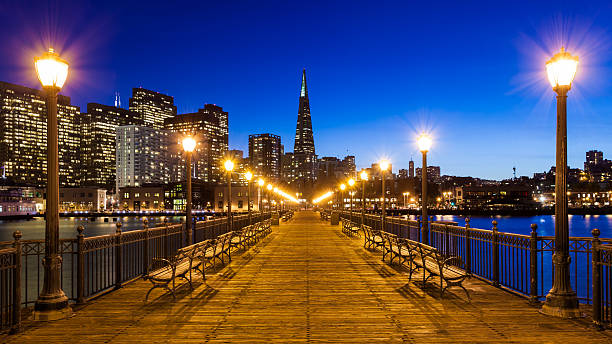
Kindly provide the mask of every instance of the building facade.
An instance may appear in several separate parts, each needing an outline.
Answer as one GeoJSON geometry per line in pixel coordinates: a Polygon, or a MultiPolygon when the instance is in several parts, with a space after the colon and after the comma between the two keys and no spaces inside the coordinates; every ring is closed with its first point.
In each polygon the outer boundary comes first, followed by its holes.
{"type": "Polygon", "coordinates": [[[127,186],[119,188],[119,209],[126,211],[162,211],[165,209],[164,194],[164,187],[160,185],[153,185],[149,186],[127,186]]]}
{"type": "Polygon", "coordinates": [[[59,206],[61,212],[75,212],[80,211],[95,212],[104,211],[106,208],[106,195],[107,191],[104,189],[95,187],[75,187],[71,188],[60,188],[59,193],[59,197],[60,201],[59,206]]]}
{"type": "Polygon", "coordinates": [[[281,161],[281,137],[276,135],[265,133],[267,134],[261,134],[249,135],[249,162],[255,177],[262,177],[267,180],[277,181],[280,180],[282,168],[281,161]]]}
{"type": "Polygon", "coordinates": [[[297,190],[302,191],[311,187],[316,178],[316,167],[317,159],[316,155],[309,102],[308,91],[306,81],[305,68],[302,75],[302,81],[299,102],[298,115],[293,156],[293,163],[295,170],[291,173],[293,180],[287,182],[296,184],[297,190]]]}
{"type": "MultiPolygon", "coordinates": [[[[3,170],[3,175],[16,183],[42,187],[46,184],[46,171],[47,167],[46,152],[47,112],[44,93],[42,91],[8,83],[0,82],[0,166],[3,170]]],[[[81,139],[81,133],[79,129],[80,108],[72,105],[69,97],[58,95],[57,104],[58,128],[59,167],[60,181],[60,186],[74,186],[79,184],[80,158],[78,153],[81,139]]]]}
{"type": "Polygon", "coordinates": [[[97,186],[109,189],[116,188],[116,137],[117,127],[131,125],[143,125],[143,121],[139,115],[125,109],[90,102],[87,106],[87,113],[82,115],[81,119],[82,133],[82,142],[80,148],[80,152],[83,168],[82,185],[87,186],[97,186]]]}
{"type": "Polygon", "coordinates": [[[176,116],[177,112],[177,108],[174,104],[174,98],[170,96],[142,88],[132,88],[132,96],[129,100],[129,110],[139,115],[143,121],[145,126],[157,129],[164,129],[164,120],[176,116]]]}
{"type": "Polygon", "coordinates": [[[143,126],[133,125],[127,126],[119,126],[116,130],[116,161],[117,183],[116,190],[126,186],[139,186],[143,184],[147,184],[156,183],[161,184],[169,182],[171,165],[170,156],[168,149],[170,143],[168,130],[158,129],[143,126]]]}

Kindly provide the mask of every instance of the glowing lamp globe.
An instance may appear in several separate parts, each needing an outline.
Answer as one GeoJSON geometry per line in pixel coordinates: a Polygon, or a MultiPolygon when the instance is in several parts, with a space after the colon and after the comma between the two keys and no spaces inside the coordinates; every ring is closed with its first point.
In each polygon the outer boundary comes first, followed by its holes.
{"type": "Polygon", "coordinates": [[[340,188],[343,192],[346,188],[346,185],[345,184],[341,184],[340,187],[340,188]]]}
{"type": "Polygon", "coordinates": [[[562,47],[559,53],[555,54],[546,64],[547,75],[553,89],[557,89],[559,87],[566,87],[569,89],[576,73],[579,60],[578,56],[573,56],[562,47]]]}
{"type": "Polygon", "coordinates": [[[272,190],[276,193],[278,193],[278,191],[279,191],[277,187],[276,187],[272,190]]]}
{"type": "Polygon", "coordinates": [[[247,181],[250,181],[252,179],[253,175],[250,171],[248,171],[245,173],[245,177],[247,181]]]}
{"type": "Polygon", "coordinates": [[[353,186],[355,185],[355,180],[352,178],[351,177],[348,181],[348,185],[352,187],[353,186]]]}
{"type": "Polygon", "coordinates": [[[60,58],[58,54],[54,52],[53,48],[49,48],[49,51],[44,53],[41,57],[35,58],[35,68],[39,79],[43,87],[52,87],[60,89],[65,83],[68,73],[68,62],[60,58]]]}
{"type": "Polygon", "coordinates": [[[432,139],[427,134],[423,134],[417,139],[417,143],[421,152],[428,152],[431,147],[432,143],[432,139]]]}
{"type": "Polygon", "coordinates": [[[189,137],[185,137],[182,141],[182,145],[185,152],[193,152],[194,148],[195,150],[196,143],[195,139],[191,138],[193,137],[187,136],[189,137]]]}
{"type": "Polygon", "coordinates": [[[368,175],[366,171],[362,171],[360,174],[360,176],[361,180],[365,181],[368,180],[368,175]]]}
{"type": "Polygon", "coordinates": [[[272,190],[273,188],[274,187],[270,184],[268,184],[267,187],[268,190],[272,190]]]}
{"type": "Polygon", "coordinates": [[[224,166],[227,172],[228,171],[232,171],[234,167],[234,165],[233,161],[229,160],[226,160],[224,164],[224,166]]]}
{"type": "Polygon", "coordinates": [[[261,187],[264,186],[265,182],[264,180],[260,178],[258,181],[258,185],[261,187]]]}
{"type": "Polygon", "coordinates": [[[389,167],[389,162],[386,160],[381,160],[379,164],[379,166],[381,170],[382,171],[386,171],[389,167]]]}

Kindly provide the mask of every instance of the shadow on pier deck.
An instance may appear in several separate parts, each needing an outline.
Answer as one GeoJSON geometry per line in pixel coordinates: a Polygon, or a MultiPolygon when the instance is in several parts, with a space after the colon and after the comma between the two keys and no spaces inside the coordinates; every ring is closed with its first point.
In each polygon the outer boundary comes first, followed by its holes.
{"type": "Polygon", "coordinates": [[[142,301],[151,284],[145,281],[138,281],[99,298],[78,309],[72,318],[44,324],[26,323],[22,333],[0,338],[4,341],[17,343],[144,342],[209,343],[259,343],[321,343],[468,342],[573,343],[586,342],[612,342],[612,334],[593,330],[587,320],[562,320],[541,315],[523,299],[474,279],[466,283],[473,300],[468,304],[462,290],[454,289],[441,300],[435,288],[422,288],[416,283],[409,283],[406,272],[396,270],[381,261],[379,252],[366,252],[360,239],[350,239],[341,234],[341,227],[323,224],[314,212],[300,212],[288,223],[275,228],[272,234],[246,252],[235,256],[232,263],[208,275],[206,282],[196,278],[195,291],[182,287],[176,301],[156,290],[147,304],[142,301]]]}

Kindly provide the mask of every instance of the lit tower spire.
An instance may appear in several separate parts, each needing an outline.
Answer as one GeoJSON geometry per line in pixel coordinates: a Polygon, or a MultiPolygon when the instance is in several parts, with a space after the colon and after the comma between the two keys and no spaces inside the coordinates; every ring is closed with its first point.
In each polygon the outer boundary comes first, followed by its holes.
{"type": "Polygon", "coordinates": [[[294,150],[295,155],[302,153],[315,155],[315,150],[310,110],[305,70],[305,68],[303,71],[298,113],[294,150]]]}

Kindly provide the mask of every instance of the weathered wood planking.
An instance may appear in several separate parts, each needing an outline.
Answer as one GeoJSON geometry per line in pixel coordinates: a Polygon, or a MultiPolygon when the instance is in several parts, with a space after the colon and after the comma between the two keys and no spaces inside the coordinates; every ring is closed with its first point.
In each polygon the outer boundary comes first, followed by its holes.
{"type": "Polygon", "coordinates": [[[453,288],[444,300],[439,298],[437,289],[407,282],[407,275],[381,262],[380,253],[363,250],[361,239],[351,239],[342,235],[340,226],[327,226],[313,212],[300,212],[291,221],[275,228],[271,235],[245,253],[235,256],[231,264],[209,275],[205,284],[199,278],[192,292],[185,288],[181,288],[174,303],[171,296],[153,292],[150,303],[142,303],[150,283],[139,281],[99,298],[78,310],[73,318],[46,324],[26,324],[27,328],[20,334],[0,338],[4,341],[18,343],[88,343],[98,342],[221,343],[421,343],[475,343],[479,342],[562,343],[612,342],[612,335],[608,332],[598,332],[590,328],[586,320],[561,320],[541,315],[523,299],[473,279],[465,283],[474,300],[467,304],[462,290],[453,288]]]}

